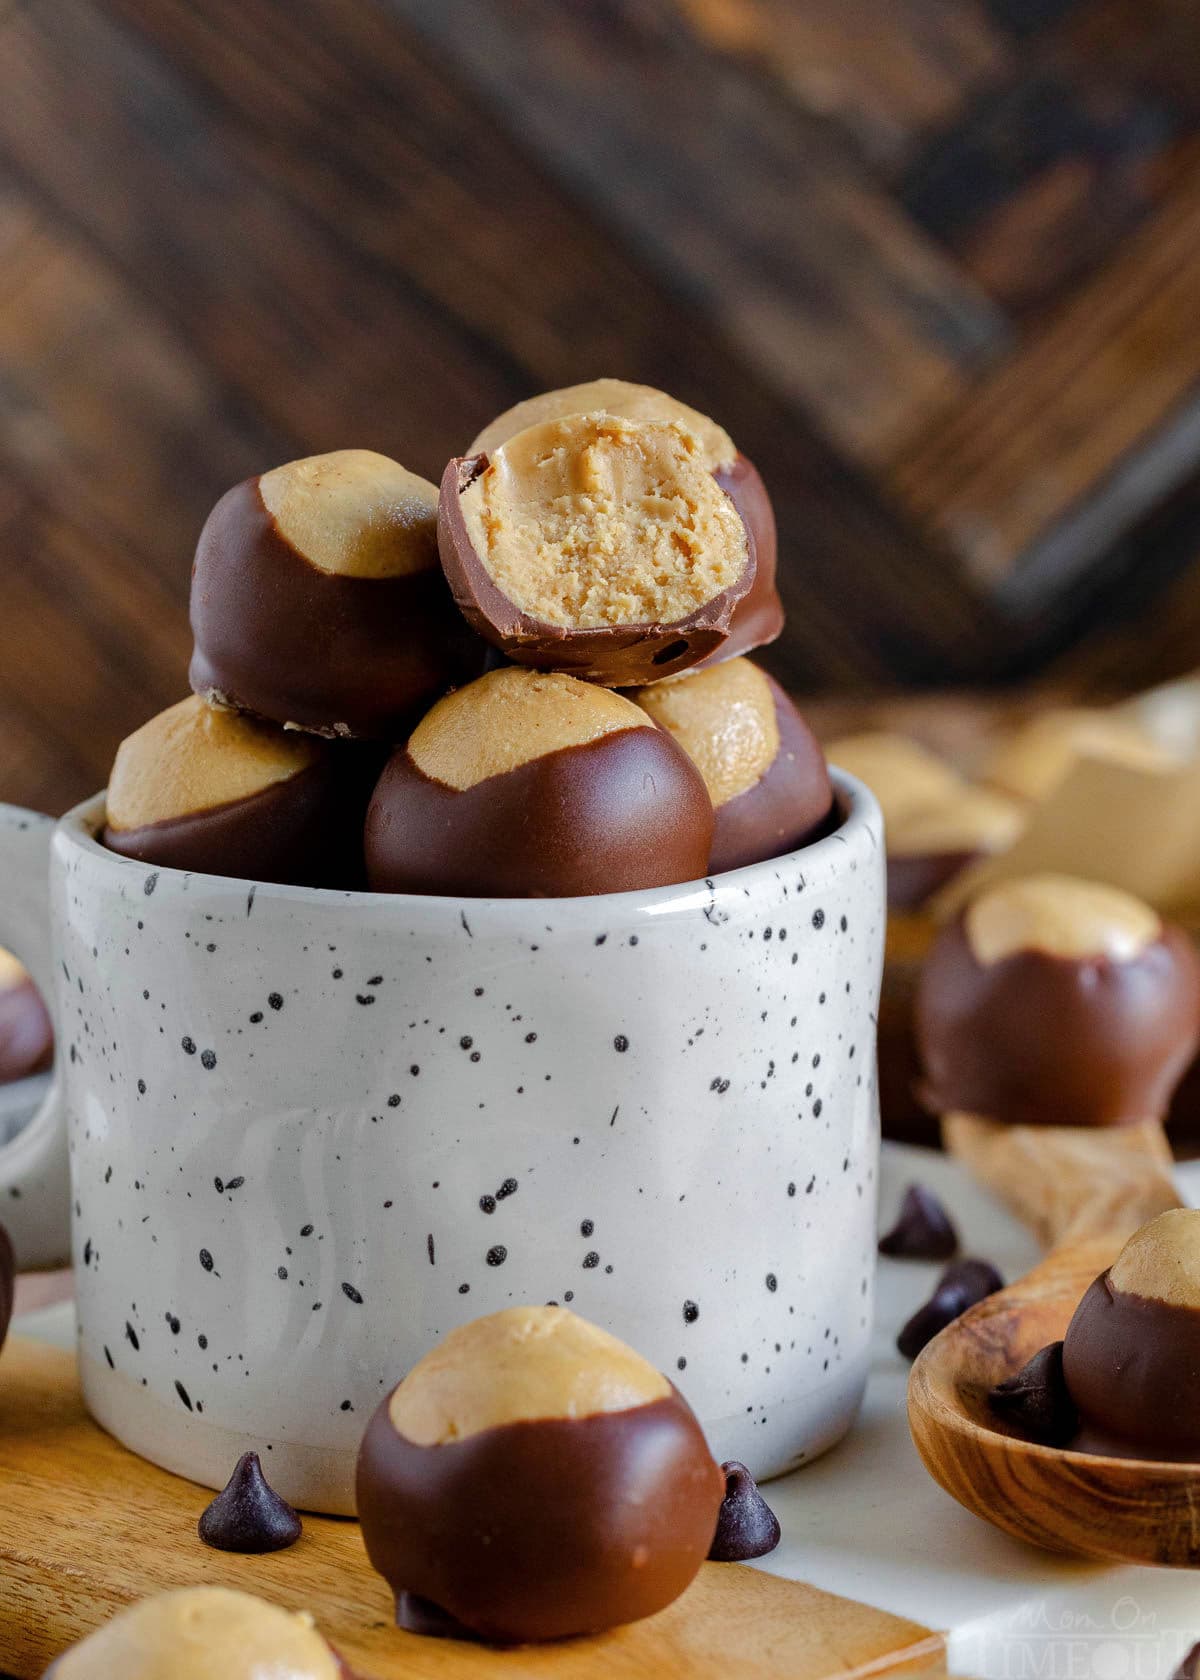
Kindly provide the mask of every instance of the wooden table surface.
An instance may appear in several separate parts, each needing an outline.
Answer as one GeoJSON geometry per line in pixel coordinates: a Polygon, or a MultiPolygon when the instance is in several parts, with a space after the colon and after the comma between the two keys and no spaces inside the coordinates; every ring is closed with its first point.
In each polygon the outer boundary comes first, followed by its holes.
{"type": "Polygon", "coordinates": [[[658,1616],[596,1638],[506,1650],[403,1634],[393,1626],[391,1593],[367,1563],[356,1522],[306,1516],[301,1541],[284,1552],[256,1558],[212,1551],[199,1542],[194,1525],[211,1494],[136,1458],[96,1427],[84,1413],[72,1355],[15,1337],[0,1356],[0,1440],[4,1441],[3,1519],[0,1523],[0,1658],[23,1680],[33,1680],[61,1649],[146,1593],[186,1585],[222,1585],[258,1593],[284,1606],[312,1611],[318,1625],[365,1680],[476,1680],[503,1674],[534,1680],[728,1680],[861,1680],[880,1674],[935,1680],[945,1675],[945,1639],[915,1622],[744,1566],[706,1564],[686,1594],[658,1616]]]}

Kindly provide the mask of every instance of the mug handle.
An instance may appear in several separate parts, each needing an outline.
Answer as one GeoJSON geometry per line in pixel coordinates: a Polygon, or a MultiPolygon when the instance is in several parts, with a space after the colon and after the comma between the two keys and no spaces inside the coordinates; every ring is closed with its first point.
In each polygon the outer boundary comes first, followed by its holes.
{"type": "Polygon", "coordinates": [[[0,943],[12,950],[29,971],[56,1023],[56,1059],[50,1087],[34,1118],[11,1140],[0,1148],[0,1220],[12,1240],[19,1270],[47,1268],[70,1262],[70,1202],[68,1149],[49,914],[49,862],[54,820],[13,806],[0,804],[0,943]]]}

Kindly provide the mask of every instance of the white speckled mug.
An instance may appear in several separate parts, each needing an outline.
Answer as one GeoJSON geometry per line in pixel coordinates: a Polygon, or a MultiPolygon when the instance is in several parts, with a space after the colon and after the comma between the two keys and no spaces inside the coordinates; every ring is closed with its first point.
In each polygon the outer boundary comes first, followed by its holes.
{"type": "Polygon", "coordinates": [[[786,1470],[827,1448],[852,1422],[865,1378],[871,1313],[878,1136],[874,1036],[885,917],[880,815],[870,793],[839,774],[845,819],[835,834],[795,854],[688,886],[575,900],[460,900],[315,891],[153,869],[98,846],[99,799],[53,824],[0,806],[0,933],[44,985],[57,978],[59,1073],[34,1125],[0,1151],[0,1210],[25,1264],[49,1260],[65,1237],[68,1138],[83,1383],[92,1414],[137,1453],[210,1486],[222,1486],[241,1451],[258,1448],[279,1491],[304,1508],[349,1512],[358,1438],[378,1398],[449,1327],[516,1301],[560,1300],[624,1338],[671,1375],[697,1409],[718,1458],[739,1457],[760,1477],[786,1470]],[[51,851],[51,961],[43,923],[47,847],[51,851]]]}

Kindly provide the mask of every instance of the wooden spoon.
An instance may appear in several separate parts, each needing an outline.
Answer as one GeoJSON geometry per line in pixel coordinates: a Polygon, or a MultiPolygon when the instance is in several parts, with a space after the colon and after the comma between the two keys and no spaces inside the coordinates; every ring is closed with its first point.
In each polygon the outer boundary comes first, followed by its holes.
{"type": "Polygon", "coordinates": [[[1030,1226],[1051,1252],[1025,1278],[971,1308],[926,1346],[914,1363],[907,1395],[912,1437],[929,1472],[959,1503],[1007,1532],[1047,1549],[1127,1562],[1194,1566],[1200,1563],[1200,1465],[1117,1458],[1040,1445],[1011,1433],[989,1407],[987,1394],[994,1385],[1018,1372],[1040,1347],[1062,1338],[1076,1305],[1092,1280],[1113,1262],[1127,1238],[1151,1217],[1182,1204],[1170,1176],[1171,1154],[1159,1121],[1109,1129],[1013,1127],[955,1113],[942,1120],[946,1146],[1030,1226]]]}

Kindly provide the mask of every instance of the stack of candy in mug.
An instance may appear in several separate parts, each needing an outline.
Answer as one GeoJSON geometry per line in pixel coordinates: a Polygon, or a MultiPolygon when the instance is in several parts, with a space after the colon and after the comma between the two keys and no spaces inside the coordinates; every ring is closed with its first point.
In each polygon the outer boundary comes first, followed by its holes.
{"type": "Polygon", "coordinates": [[[295,461],[241,482],[217,502],[200,535],[191,582],[192,696],[152,719],[120,745],[109,784],[104,844],[146,863],[302,885],[471,896],[556,897],[663,887],[781,855],[827,832],[837,820],[825,759],[811,731],[779,685],[744,655],[779,635],[775,519],[761,477],[719,424],[659,391],[606,378],[534,398],[499,416],[443,474],[440,489],[385,456],[355,448],[295,461]]]}

